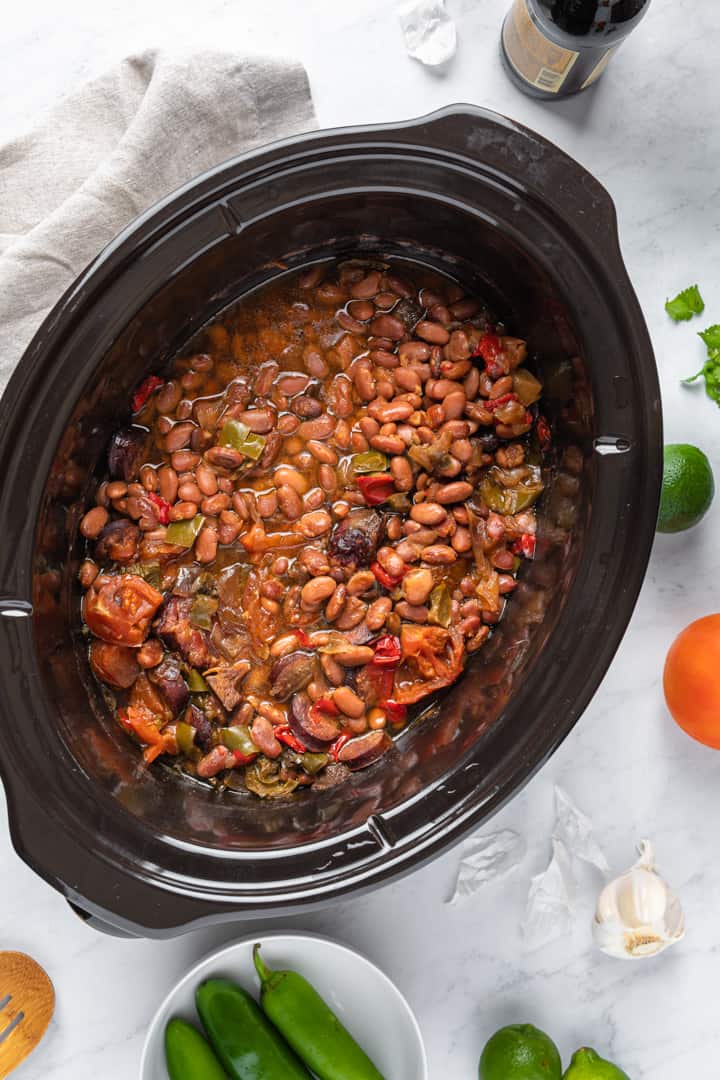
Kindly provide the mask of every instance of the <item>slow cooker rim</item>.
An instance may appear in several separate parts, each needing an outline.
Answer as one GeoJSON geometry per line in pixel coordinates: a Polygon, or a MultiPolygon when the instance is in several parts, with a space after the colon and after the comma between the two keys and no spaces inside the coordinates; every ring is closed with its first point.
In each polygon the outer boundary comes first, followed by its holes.
{"type": "MultiPolygon", "coordinates": [[[[450,107],[439,112],[404,125],[383,125],[321,133],[288,140],[235,159],[185,186],[151,209],[121,234],[88,268],[58,304],[36,335],[8,389],[0,414],[5,410],[12,411],[13,397],[21,396],[34,354],[52,346],[52,337],[62,333],[65,322],[70,316],[67,305],[72,301],[72,307],[79,305],[83,288],[102,286],[103,275],[117,272],[116,259],[122,263],[125,245],[139,244],[144,230],[149,230],[146,242],[163,214],[175,215],[178,211],[177,201],[195,195],[201,198],[209,197],[206,192],[199,196],[199,191],[217,175],[264,158],[276,156],[287,146],[295,150],[305,139],[310,143],[348,137],[356,133],[375,134],[412,130],[426,123],[470,115],[472,119],[481,118],[492,122],[505,120],[483,110],[450,107]]],[[[520,789],[527,780],[549,757],[572,728],[595,690],[599,679],[592,677],[586,687],[586,694],[578,696],[570,714],[572,718],[563,725],[563,729],[540,760],[528,761],[523,772],[516,772],[511,784],[478,807],[471,807],[463,821],[453,823],[442,835],[432,839],[420,856],[398,858],[404,870],[432,857],[438,848],[447,846],[450,836],[455,840],[472,828],[475,816],[486,811],[489,803],[494,811],[520,789]]],[[[625,298],[625,317],[633,329],[638,353],[652,356],[646,332],[616,242],[609,244],[609,256],[615,268],[615,275],[620,274],[619,284],[627,288],[631,301],[628,309],[627,292],[625,298]]],[[[651,533],[636,552],[636,571],[630,588],[622,599],[629,615],[641,585],[652,539],[651,533]]],[[[624,622],[615,642],[611,636],[597,667],[604,673],[626,626],[624,622]]],[[[20,815],[20,799],[15,797],[12,777],[5,775],[12,820],[20,815]]],[[[648,418],[646,446],[651,442],[661,445],[659,419],[656,413],[654,431],[650,414],[648,418]]],[[[533,139],[544,144],[587,176],[583,168],[534,133],[529,133],[533,139]]],[[[327,892],[325,897],[339,894],[358,887],[351,882],[327,892]]],[[[608,204],[605,220],[614,230],[614,212],[609,196],[605,193],[608,204]]],[[[0,440],[0,461],[7,451],[7,436],[5,432],[0,440]]],[[[23,844],[20,829],[13,828],[13,837],[16,847],[23,844]]],[[[384,879],[391,872],[386,863],[373,873],[381,872],[384,879]]],[[[656,494],[659,489],[658,460],[655,464],[656,494]]],[[[521,126],[506,121],[515,131],[521,126]]],[[[597,191],[605,191],[593,180],[597,191]]],[[[31,860],[37,870],[37,860],[31,860]]],[[[161,926],[168,925],[165,917],[161,926]]],[[[216,910],[210,903],[210,911],[216,910]]]]}

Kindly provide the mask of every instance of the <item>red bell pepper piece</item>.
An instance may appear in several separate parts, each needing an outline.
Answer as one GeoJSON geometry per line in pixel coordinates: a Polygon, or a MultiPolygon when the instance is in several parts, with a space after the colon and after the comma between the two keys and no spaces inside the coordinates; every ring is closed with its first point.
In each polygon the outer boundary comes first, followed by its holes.
{"type": "Polygon", "coordinates": [[[391,724],[396,725],[404,723],[407,717],[407,706],[391,699],[388,699],[383,702],[381,707],[385,710],[387,717],[391,724]]]}
{"type": "Polygon", "coordinates": [[[500,357],[502,353],[502,344],[498,335],[491,333],[485,333],[481,339],[472,355],[474,357],[480,357],[485,361],[487,374],[492,378],[495,379],[505,374],[505,369],[500,361],[500,357]]]}
{"type": "Polygon", "coordinates": [[[510,392],[494,399],[488,399],[487,401],[483,401],[483,407],[491,411],[492,411],[510,402],[519,400],[515,393],[510,392]]]}
{"type": "Polygon", "coordinates": [[[311,707],[310,712],[311,719],[317,719],[317,713],[322,713],[328,716],[338,716],[340,711],[332,698],[324,696],[317,699],[311,707]],[[315,715],[312,714],[314,710],[315,715]]]}
{"type": "Polygon", "coordinates": [[[249,764],[257,758],[258,754],[256,753],[247,755],[238,750],[231,751],[232,752],[236,766],[240,766],[249,764]]]}
{"type": "Polygon", "coordinates": [[[400,641],[396,636],[387,634],[380,637],[375,644],[374,649],[375,654],[372,663],[381,667],[395,667],[399,664],[402,657],[402,649],[400,641]]]}
{"type": "Polygon", "coordinates": [[[147,496],[156,508],[158,520],[160,524],[165,525],[169,524],[170,516],[171,504],[154,492],[148,492],[147,496]]]}
{"type": "Polygon", "coordinates": [[[391,591],[398,585],[402,579],[402,574],[399,578],[390,574],[376,561],[371,564],[370,568],[377,581],[384,587],[391,591]]]}
{"type": "Polygon", "coordinates": [[[536,543],[536,538],[533,534],[525,533],[512,545],[511,551],[515,554],[521,554],[528,559],[532,559],[535,555],[536,543]]]}
{"type": "Polygon", "coordinates": [[[296,628],[292,631],[298,639],[301,644],[306,647],[310,647],[311,644],[310,639],[306,631],[301,628],[296,628]]]}
{"type": "Polygon", "coordinates": [[[357,482],[361,492],[368,506],[381,505],[396,491],[393,477],[389,474],[375,474],[367,476],[358,477],[357,482]]]}
{"type": "Polygon", "coordinates": [[[164,384],[164,380],[156,375],[150,375],[140,383],[133,394],[131,401],[131,405],[133,413],[137,412],[144,406],[151,395],[154,391],[164,384]]]}
{"type": "Polygon", "coordinates": [[[300,753],[306,753],[307,747],[293,734],[288,726],[281,726],[274,729],[274,734],[276,739],[290,748],[300,753]]]}
{"type": "Polygon", "coordinates": [[[365,668],[366,676],[369,681],[373,699],[378,702],[384,702],[392,695],[394,686],[394,668],[377,664],[372,660],[365,668]]]}
{"type": "Polygon", "coordinates": [[[539,444],[541,452],[545,452],[550,448],[551,442],[551,433],[549,424],[546,418],[542,415],[538,415],[536,429],[539,444]]]}
{"type": "Polygon", "coordinates": [[[346,733],[342,733],[329,748],[328,753],[329,757],[336,763],[338,760],[339,754],[345,744],[350,741],[352,736],[346,733]]]}

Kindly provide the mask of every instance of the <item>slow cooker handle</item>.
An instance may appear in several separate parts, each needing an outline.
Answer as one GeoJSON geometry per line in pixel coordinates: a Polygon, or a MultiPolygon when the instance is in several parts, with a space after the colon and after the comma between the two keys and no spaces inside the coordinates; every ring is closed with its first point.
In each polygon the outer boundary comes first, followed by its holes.
{"type": "Polygon", "coordinates": [[[93,929],[108,936],[124,939],[137,939],[137,935],[131,933],[99,918],[70,901],[66,901],[73,912],[87,925],[93,929]]]}

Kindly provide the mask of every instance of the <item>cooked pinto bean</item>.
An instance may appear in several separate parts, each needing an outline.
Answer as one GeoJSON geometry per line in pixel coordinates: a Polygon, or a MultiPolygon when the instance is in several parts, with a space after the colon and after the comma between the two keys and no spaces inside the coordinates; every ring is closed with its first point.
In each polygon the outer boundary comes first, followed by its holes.
{"type": "Polygon", "coordinates": [[[104,507],[98,506],[85,513],[80,525],[80,531],[82,535],[89,539],[94,539],[99,536],[109,519],[108,511],[104,507]]]}
{"type": "MultiPolygon", "coordinates": [[[[405,596],[409,604],[415,606],[423,605],[426,601],[433,587],[433,576],[430,570],[424,569],[419,569],[408,572],[403,579],[402,586],[405,596]]],[[[402,612],[397,612],[402,615],[402,612]]]]}
{"type": "Polygon", "coordinates": [[[348,596],[342,612],[336,620],[336,625],[339,630],[351,630],[364,621],[367,609],[367,605],[356,596],[348,596]]]}
{"type": "Polygon", "coordinates": [[[287,519],[293,521],[299,518],[303,512],[303,503],[301,498],[297,491],[288,484],[281,484],[277,490],[277,498],[280,509],[287,519]]]}
{"type": "Polygon", "coordinates": [[[410,516],[412,520],[423,526],[434,526],[446,520],[447,512],[444,507],[437,502],[428,501],[415,504],[410,511],[410,516]]]}
{"type": "Polygon", "coordinates": [[[322,535],[330,530],[332,523],[331,515],[326,511],[322,509],[318,509],[309,513],[304,514],[298,523],[298,530],[305,536],[309,538],[314,538],[322,535]]]}
{"type": "Polygon", "coordinates": [[[466,481],[457,481],[440,486],[435,493],[435,500],[440,504],[445,505],[457,502],[462,502],[469,498],[473,492],[473,485],[466,481]]]}
{"type": "Polygon", "coordinates": [[[364,701],[348,686],[344,685],[339,687],[334,691],[333,696],[334,702],[341,712],[353,718],[358,718],[364,715],[366,709],[364,701]]]}
{"type": "Polygon", "coordinates": [[[334,593],[336,588],[336,582],[333,577],[321,575],[312,579],[303,587],[301,595],[302,604],[307,608],[318,607],[334,593]]]}
{"type": "Polygon", "coordinates": [[[422,560],[431,565],[447,565],[456,561],[458,556],[456,552],[453,548],[446,545],[438,544],[426,547],[422,552],[422,560]]]}
{"type": "Polygon", "coordinates": [[[384,546],[379,549],[377,553],[377,560],[384,570],[393,577],[400,578],[404,573],[406,568],[403,560],[397,553],[395,549],[388,546],[384,546]]]}
{"type": "Polygon", "coordinates": [[[368,628],[372,631],[376,631],[381,629],[392,609],[392,600],[388,597],[380,597],[368,606],[365,616],[365,622],[368,628]]]}
{"type": "Polygon", "coordinates": [[[370,333],[377,337],[384,337],[394,341],[400,340],[404,335],[405,329],[401,320],[393,315],[389,314],[382,314],[375,317],[370,324],[370,333]]]}
{"type": "Polygon", "coordinates": [[[308,420],[301,423],[298,429],[298,435],[303,439],[307,441],[312,440],[321,440],[329,438],[334,431],[336,422],[334,418],[327,413],[313,420],[308,420]]]}
{"type": "Polygon", "coordinates": [[[358,645],[353,645],[349,644],[334,653],[334,659],[344,667],[357,667],[362,666],[370,662],[374,658],[374,653],[373,649],[366,646],[358,645]]]}
{"type": "Polygon", "coordinates": [[[204,779],[209,779],[217,775],[221,772],[232,767],[235,763],[235,758],[233,753],[224,746],[217,746],[203,757],[197,764],[197,775],[204,779]]]}

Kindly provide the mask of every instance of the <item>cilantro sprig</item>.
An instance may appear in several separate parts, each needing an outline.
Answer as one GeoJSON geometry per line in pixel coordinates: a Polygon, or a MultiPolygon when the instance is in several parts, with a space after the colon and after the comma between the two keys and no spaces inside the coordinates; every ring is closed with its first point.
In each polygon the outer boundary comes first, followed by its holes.
{"type": "Polygon", "coordinates": [[[683,380],[683,384],[690,385],[702,376],[705,380],[706,395],[720,406],[720,324],[714,324],[698,334],[706,345],[708,357],[699,372],[692,376],[683,380]]]}
{"type": "Polygon", "coordinates": [[[696,283],[683,290],[674,299],[665,301],[665,309],[668,315],[676,322],[689,320],[696,314],[700,314],[704,311],[705,305],[696,283]]]}

